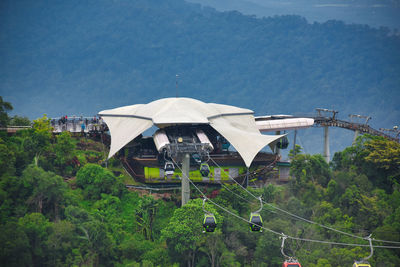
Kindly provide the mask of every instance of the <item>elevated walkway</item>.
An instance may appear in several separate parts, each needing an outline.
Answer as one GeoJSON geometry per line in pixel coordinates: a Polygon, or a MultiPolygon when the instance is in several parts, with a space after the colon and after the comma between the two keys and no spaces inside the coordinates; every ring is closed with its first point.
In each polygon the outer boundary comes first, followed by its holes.
{"type": "Polygon", "coordinates": [[[53,133],[60,133],[66,131],[73,133],[80,133],[103,132],[108,130],[106,125],[101,118],[97,117],[90,117],[92,118],[86,117],[64,117],[56,119],[51,119],[51,126],[54,128],[53,133]]]}

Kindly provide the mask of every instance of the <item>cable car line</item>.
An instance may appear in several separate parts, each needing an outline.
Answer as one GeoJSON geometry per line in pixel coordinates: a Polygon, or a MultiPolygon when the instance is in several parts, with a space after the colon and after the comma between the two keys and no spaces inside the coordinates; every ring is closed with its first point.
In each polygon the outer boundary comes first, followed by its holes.
{"type": "MultiPolygon", "coordinates": [[[[363,244],[359,244],[345,243],[328,241],[311,239],[296,237],[294,237],[287,235],[287,238],[295,240],[325,244],[336,245],[346,246],[365,247],[369,247],[370,245],[363,244]]],[[[199,193],[211,203],[233,216],[246,222],[250,224],[251,222],[248,220],[232,212],[215,202],[210,199],[197,187],[193,181],[192,181],[187,177],[183,175],[181,179],[188,179],[188,180],[195,188],[199,193]]],[[[284,235],[283,234],[268,228],[261,226],[261,228],[272,233],[282,237],[284,235]]],[[[400,246],[387,246],[375,245],[372,247],[379,248],[385,248],[400,249],[400,246]]],[[[182,170],[177,163],[173,160],[178,169],[180,169],[182,173],[183,174],[182,170]]],[[[363,238],[361,239],[365,240],[368,238],[363,238]]]]}
{"type": "MultiPolygon", "coordinates": [[[[291,213],[267,202],[263,201],[264,204],[275,209],[300,220],[302,220],[311,224],[317,225],[323,228],[336,232],[352,237],[364,240],[366,238],[352,234],[327,226],[321,224],[307,219],[291,213]]],[[[211,158],[211,159],[217,167],[221,168],[225,173],[227,173],[228,177],[241,187],[244,190],[255,199],[259,198],[249,191],[234,179],[211,158]]],[[[387,243],[400,244],[400,242],[396,241],[390,241],[386,240],[374,239],[374,241],[379,242],[387,243]]]]}
{"type": "MultiPolygon", "coordinates": [[[[241,199],[249,203],[252,203],[252,201],[248,199],[247,199],[240,195],[236,193],[230,189],[225,184],[220,181],[217,181],[217,183],[223,187],[228,191],[241,199]]],[[[272,213],[277,214],[276,212],[272,210],[267,210],[272,213]]],[[[269,166],[264,167],[266,168],[269,166]]],[[[207,161],[208,163],[208,160],[207,161]]]]}
{"type": "MultiPolygon", "coordinates": [[[[240,198],[245,201],[249,203],[251,203],[253,202],[245,198],[231,190],[225,185],[223,183],[219,182],[220,185],[222,186],[228,191],[240,198]]],[[[272,213],[276,214],[278,213],[272,210],[267,210],[267,211],[272,213]]]]}
{"type": "MultiPolygon", "coordinates": [[[[188,179],[188,180],[202,196],[214,205],[218,207],[228,213],[248,223],[251,223],[248,220],[240,216],[233,213],[217,203],[208,198],[207,197],[194,183],[194,182],[184,175],[184,173],[178,164],[173,160],[178,169],[180,169],[182,173],[182,178],[180,179],[188,179]]],[[[280,233],[275,231],[271,229],[265,228],[263,226],[263,230],[264,229],[275,234],[280,235],[280,233]]]]}

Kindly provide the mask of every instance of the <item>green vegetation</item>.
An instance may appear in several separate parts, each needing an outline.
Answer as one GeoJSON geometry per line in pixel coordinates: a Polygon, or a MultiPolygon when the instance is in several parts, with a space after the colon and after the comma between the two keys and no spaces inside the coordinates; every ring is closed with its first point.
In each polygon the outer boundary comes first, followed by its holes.
{"type": "Polygon", "coordinates": [[[13,108],[13,107],[10,102],[3,101],[3,99],[0,95],[0,125],[1,127],[5,127],[5,126],[9,125],[9,120],[10,120],[8,116],[7,112],[12,110],[13,108]]]}
{"type": "MultiPolygon", "coordinates": [[[[160,194],[149,195],[127,190],[124,185],[125,176],[115,176],[114,172],[119,169],[117,159],[110,163],[112,171],[101,166],[103,155],[100,144],[84,138],[74,138],[68,133],[52,136],[48,118],[44,116],[33,122],[33,128],[20,131],[10,137],[1,131],[0,146],[0,261],[6,266],[281,266],[283,259],[281,254],[279,237],[267,231],[260,233],[251,233],[247,223],[206,202],[206,210],[215,214],[218,226],[214,233],[202,233],[203,213],[201,195],[192,188],[192,199],[184,208],[179,208],[179,191],[168,198],[160,194]]],[[[302,217],[333,228],[364,237],[371,233],[377,239],[400,241],[400,144],[380,138],[363,136],[357,140],[356,144],[335,155],[331,165],[327,164],[320,155],[303,154],[299,147],[292,159],[291,179],[288,184],[282,185],[269,184],[261,189],[248,189],[255,195],[262,195],[264,200],[302,217]]],[[[354,260],[367,256],[370,249],[363,247],[346,247],[287,239],[285,250],[287,254],[296,256],[304,266],[351,266],[354,260]]],[[[367,244],[365,240],[355,239],[290,217],[265,204],[262,213],[265,227],[295,237],[349,243],[367,244]]],[[[260,203],[237,186],[227,184],[226,188],[216,189],[209,188],[204,191],[212,200],[235,214],[247,219],[251,211],[257,210],[260,203]]],[[[376,248],[370,261],[373,266],[400,266],[400,250],[376,248]]]]}

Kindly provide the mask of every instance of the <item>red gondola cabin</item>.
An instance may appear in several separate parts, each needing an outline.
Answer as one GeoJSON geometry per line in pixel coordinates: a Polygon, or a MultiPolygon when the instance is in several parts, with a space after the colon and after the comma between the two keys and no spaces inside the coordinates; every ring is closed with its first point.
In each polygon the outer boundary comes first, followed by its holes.
{"type": "Polygon", "coordinates": [[[300,263],[296,261],[296,262],[289,261],[285,261],[282,265],[282,267],[301,267],[300,263]]]}

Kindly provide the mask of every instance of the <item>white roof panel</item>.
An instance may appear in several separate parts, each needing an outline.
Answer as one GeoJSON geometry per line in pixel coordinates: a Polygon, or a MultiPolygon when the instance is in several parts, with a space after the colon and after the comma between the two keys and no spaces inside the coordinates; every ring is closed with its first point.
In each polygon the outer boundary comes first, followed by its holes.
{"type": "Polygon", "coordinates": [[[190,98],[165,98],[146,104],[133,105],[102,111],[99,114],[109,127],[111,135],[111,146],[109,156],[110,158],[119,150],[128,143],[153,125],[155,125],[160,128],[166,125],[181,124],[209,124],[229,141],[235,148],[242,157],[247,166],[249,166],[257,153],[264,147],[273,143],[282,137],[282,135],[267,136],[260,133],[254,120],[253,111],[246,109],[227,105],[223,105],[211,103],[209,104],[190,98]]]}

